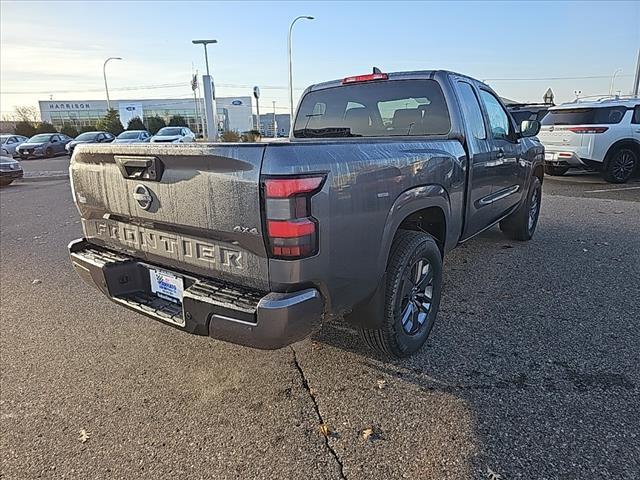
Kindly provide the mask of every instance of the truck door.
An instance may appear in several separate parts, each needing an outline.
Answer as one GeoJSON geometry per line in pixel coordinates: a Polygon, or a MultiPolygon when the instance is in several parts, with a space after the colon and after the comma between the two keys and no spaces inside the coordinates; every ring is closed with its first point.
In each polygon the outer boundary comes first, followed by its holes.
{"type": "Polygon", "coordinates": [[[470,83],[464,80],[458,80],[456,85],[465,122],[465,130],[466,144],[469,157],[468,168],[467,203],[465,218],[465,224],[462,237],[467,238],[478,232],[494,221],[494,215],[490,200],[493,192],[494,174],[491,166],[492,156],[492,143],[488,137],[486,124],[483,115],[476,90],[470,83]]]}
{"type": "Polygon", "coordinates": [[[489,137],[491,145],[491,159],[489,164],[492,171],[491,176],[493,183],[493,188],[490,200],[495,218],[501,217],[510,209],[518,204],[523,193],[522,188],[523,182],[521,173],[524,167],[520,166],[520,146],[514,126],[506,110],[496,96],[490,91],[480,88],[480,95],[485,111],[489,125],[489,137]]]}

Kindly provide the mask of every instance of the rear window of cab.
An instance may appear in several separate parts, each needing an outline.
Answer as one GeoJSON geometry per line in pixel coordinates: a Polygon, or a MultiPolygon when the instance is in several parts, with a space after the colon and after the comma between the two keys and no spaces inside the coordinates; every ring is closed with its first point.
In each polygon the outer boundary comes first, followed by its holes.
{"type": "Polygon", "coordinates": [[[334,87],[307,93],[301,102],[295,122],[293,135],[297,138],[326,138],[445,135],[451,130],[451,123],[448,108],[440,85],[434,80],[392,80],[379,82],[359,83],[334,87]]]}
{"type": "Polygon", "coordinates": [[[628,108],[621,106],[612,106],[614,107],[580,108],[549,110],[547,114],[542,121],[542,125],[582,125],[605,124],[616,124],[621,122],[628,108]]]}

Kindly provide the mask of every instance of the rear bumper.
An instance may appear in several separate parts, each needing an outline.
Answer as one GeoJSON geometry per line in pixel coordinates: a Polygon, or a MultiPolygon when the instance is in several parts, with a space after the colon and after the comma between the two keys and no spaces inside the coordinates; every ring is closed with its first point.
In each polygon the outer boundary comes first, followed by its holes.
{"type": "MultiPolygon", "coordinates": [[[[261,349],[277,349],[306,338],[320,327],[324,308],[324,302],[319,292],[312,288],[290,293],[262,292],[232,285],[222,281],[203,278],[177,272],[183,279],[185,287],[182,306],[151,294],[148,270],[155,266],[131,257],[93,245],[82,239],[69,243],[69,250],[72,263],[76,271],[85,282],[96,287],[111,300],[125,307],[193,334],[206,335],[220,340],[261,349]]],[[[165,267],[156,267],[166,271],[165,267]]]]}
{"type": "Polygon", "coordinates": [[[549,147],[545,147],[545,164],[552,166],[586,167],[592,167],[594,162],[595,161],[589,159],[590,155],[586,156],[582,149],[575,150],[549,147]]]}

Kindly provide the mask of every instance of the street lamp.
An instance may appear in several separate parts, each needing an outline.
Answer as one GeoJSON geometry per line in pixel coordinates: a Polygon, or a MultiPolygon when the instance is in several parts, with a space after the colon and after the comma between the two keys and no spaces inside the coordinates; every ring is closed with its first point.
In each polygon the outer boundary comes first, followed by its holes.
{"type": "Polygon", "coordinates": [[[107,63],[111,60],[122,60],[122,58],[120,57],[110,57],[105,60],[105,61],[103,65],[103,75],[104,81],[107,100],[107,110],[111,109],[109,96],[108,87],[106,76],[106,67],[107,63]]]}
{"type": "Polygon", "coordinates": [[[624,70],[621,68],[617,68],[614,72],[611,79],[609,95],[613,95],[613,91],[615,79],[615,78],[619,72],[620,73],[624,70]]]}
{"type": "Polygon", "coordinates": [[[192,40],[193,45],[194,44],[199,44],[203,45],[204,49],[207,74],[208,75],[210,75],[207,48],[208,43],[209,44],[213,44],[217,43],[217,40],[213,39],[208,39],[206,40],[192,40]]]}
{"type": "Polygon", "coordinates": [[[202,39],[200,40],[192,40],[192,43],[198,45],[203,45],[204,49],[207,75],[203,77],[203,90],[205,106],[205,114],[207,129],[207,139],[210,141],[216,141],[218,128],[216,124],[215,90],[213,86],[213,81],[210,75],[208,58],[207,45],[210,44],[216,44],[218,40],[210,39],[202,39]]]}
{"type": "Polygon", "coordinates": [[[288,35],[288,53],[289,75],[289,85],[290,107],[290,121],[293,121],[294,112],[293,99],[293,90],[292,67],[292,30],[295,23],[299,20],[303,19],[310,20],[314,20],[314,16],[298,16],[291,22],[288,35]]]}

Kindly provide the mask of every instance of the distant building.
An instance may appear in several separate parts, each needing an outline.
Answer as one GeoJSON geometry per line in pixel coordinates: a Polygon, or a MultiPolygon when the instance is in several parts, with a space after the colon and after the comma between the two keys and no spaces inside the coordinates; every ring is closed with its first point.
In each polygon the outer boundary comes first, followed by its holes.
{"type": "MultiPolygon", "coordinates": [[[[273,128],[274,130],[273,122],[274,118],[273,113],[268,114],[260,114],[260,132],[263,137],[273,138],[273,128]]],[[[290,114],[276,114],[277,137],[286,137],[289,135],[290,125],[290,114]]],[[[254,124],[255,126],[255,119],[254,124]]]]}
{"type": "MultiPolygon", "coordinates": [[[[199,98],[198,105],[199,116],[196,115],[196,102],[192,99],[135,99],[133,100],[112,100],[110,105],[120,113],[121,120],[125,128],[130,118],[137,116],[143,119],[156,115],[162,117],[167,123],[172,115],[179,115],[184,117],[191,130],[197,133],[202,133],[202,125],[204,114],[204,100],[199,98]]],[[[41,120],[52,123],[58,130],[65,124],[72,125],[78,129],[95,126],[96,122],[105,116],[107,109],[107,100],[40,100],[39,104],[41,120]]],[[[249,95],[241,97],[225,97],[217,98],[216,102],[219,130],[232,130],[243,133],[252,129],[253,122],[252,107],[252,99],[249,95]]]]}

